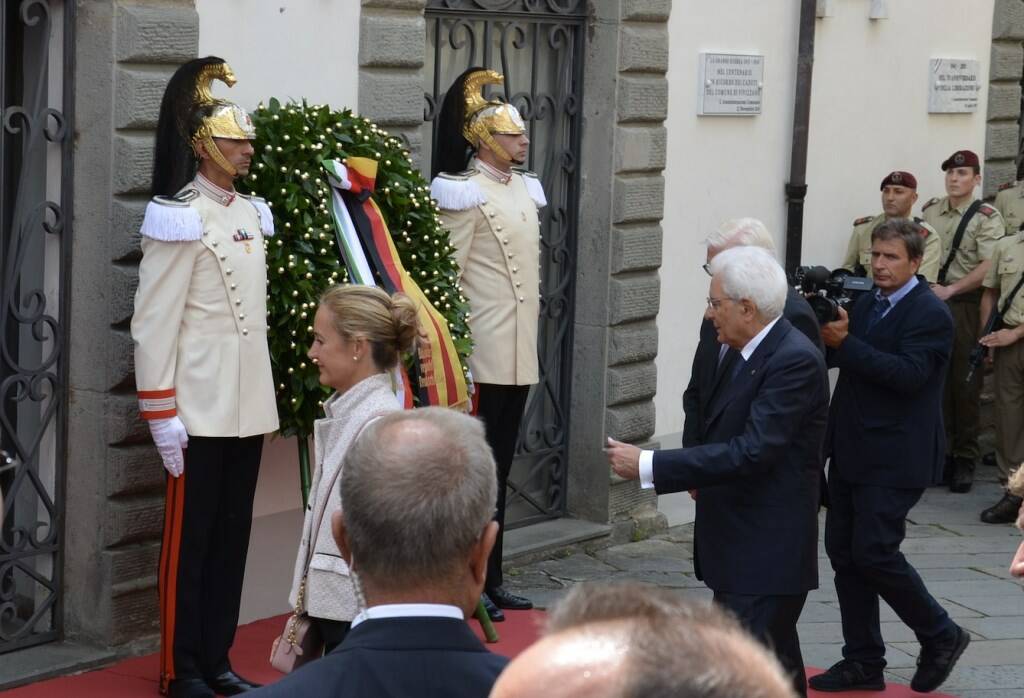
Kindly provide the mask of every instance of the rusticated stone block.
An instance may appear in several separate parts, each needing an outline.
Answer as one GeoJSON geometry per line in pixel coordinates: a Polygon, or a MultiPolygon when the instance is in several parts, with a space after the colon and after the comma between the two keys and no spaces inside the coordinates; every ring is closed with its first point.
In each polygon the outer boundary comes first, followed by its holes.
{"type": "Polygon", "coordinates": [[[382,126],[407,126],[418,127],[423,121],[424,92],[420,71],[392,71],[381,69],[361,69],[359,79],[359,93],[360,113],[372,119],[382,126]]]}
{"type": "Polygon", "coordinates": [[[994,122],[987,125],[986,134],[985,157],[994,159],[1005,158],[1015,158],[1018,152],[1019,126],[1014,122],[994,122]]]}
{"type": "Polygon", "coordinates": [[[653,322],[643,322],[616,326],[610,329],[608,344],[608,365],[613,366],[636,362],[653,360],[657,356],[658,350],[658,333],[657,324],[653,322]]]}
{"type": "Polygon", "coordinates": [[[654,433],[655,421],[655,410],[654,403],[649,400],[606,408],[605,417],[606,434],[618,440],[628,442],[635,442],[642,441],[648,438],[654,433]]]}
{"type": "Polygon", "coordinates": [[[664,121],[667,115],[668,95],[668,81],[663,77],[652,77],[627,74],[619,77],[617,104],[618,122],[664,121]]]}
{"type": "Polygon", "coordinates": [[[155,139],[153,135],[119,135],[114,138],[113,194],[144,193],[151,191],[151,179],[155,139]]]}
{"type": "Polygon", "coordinates": [[[667,21],[670,15],[671,5],[671,0],[623,0],[621,7],[621,19],[657,22],[667,21]]]}
{"type": "Polygon", "coordinates": [[[382,8],[395,9],[422,10],[425,6],[427,0],[362,0],[362,6],[365,8],[382,8]]]}
{"type": "Polygon", "coordinates": [[[136,588],[124,591],[112,597],[110,603],[111,636],[104,639],[113,645],[138,640],[146,636],[159,632],[159,619],[158,596],[156,589],[156,577],[148,588],[136,588]]]}
{"type": "Polygon", "coordinates": [[[618,325],[628,322],[653,318],[658,314],[660,299],[660,282],[657,274],[644,273],[625,277],[616,277],[611,279],[609,293],[609,325],[618,325]]]}
{"type": "Polygon", "coordinates": [[[137,588],[141,581],[144,588],[148,579],[157,574],[160,551],[160,543],[155,541],[104,551],[102,555],[109,571],[108,576],[111,587],[124,592],[133,587],[137,588]]]}
{"type": "Polygon", "coordinates": [[[993,39],[1011,39],[1024,40],[1024,4],[1019,0],[996,0],[994,9],[993,28],[993,39]]]}
{"type": "Polygon", "coordinates": [[[134,306],[134,298],[138,285],[138,267],[112,266],[110,270],[108,303],[110,324],[114,325],[126,323],[133,314],[134,306]]]}
{"type": "Polygon", "coordinates": [[[161,100],[168,81],[173,73],[174,66],[161,66],[149,68],[120,69],[116,71],[115,128],[156,128],[161,100]]]}
{"type": "Polygon", "coordinates": [[[361,25],[359,55],[359,65],[365,67],[406,67],[417,68],[423,65],[423,47],[425,43],[425,23],[422,15],[407,13],[380,13],[363,11],[361,19],[361,25]]]}
{"type": "Polygon", "coordinates": [[[613,205],[613,222],[618,223],[649,221],[660,221],[664,211],[664,194],[665,180],[660,174],[652,176],[640,176],[616,177],[614,186],[613,205]]]}
{"type": "Polygon", "coordinates": [[[616,173],[640,171],[657,171],[665,169],[667,146],[667,131],[663,126],[646,125],[644,126],[620,126],[616,128],[613,168],[616,173]]]}
{"type": "Polygon", "coordinates": [[[149,199],[141,197],[131,198],[117,197],[112,200],[111,209],[111,238],[109,242],[110,256],[113,261],[121,261],[129,259],[141,259],[140,243],[141,237],[139,233],[149,199]]]}
{"type": "Polygon", "coordinates": [[[668,69],[669,38],[666,24],[662,23],[652,24],[643,23],[639,24],[623,24],[620,33],[619,70],[623,72],[656,72],[665,73],[668,69]]]}
{"type": "Polygon", "coordinates": [[[128,327],[111,329],[107,345],[108,352],[107,371],[108,385],[104,387],[110,390],[134,392],[134,346],[128,327]]]}
{"type": "Polygon", "coordinates": [[[112,446],[108,448],[106,474],[107,496],[118,496],[161,493],[165,485],[165,474],[160,457],[153,446],[148,443],[128,446],[112,446]]]}
{"type": "Polygon", "coordinates": [[[1011,84],[992,84],[989,88],[987,117],[988,121],[1007,119],[1015,121],[1019,118],[1021,107],[1021,87],[1019,83],[1011,84]]]}
{"type": "Polygon", "coordinates": [[[1005,183],[1015,181],[1017,169],[1014,160],[997,160],[995,161],[986,161],[984,165],[983,176],[983,196],[987,198],[996,194],[999,186],[1005,183]]]}
{"type": "Polygon", "coordinates": [[[138,542],[157,539],[161,535],[163,523],[163,497],[145,497],[124,501],[112,501],[108,503],[104,539],[104,546],[108,548],[138,542]]]}
{"type": "Polygon", "coordinates": [[[162,63],[180,63],[195,57],[198,51],[199,21],[198,14],[191,3],[174,6],[149,6],[141,4],[119,4],[117,11],[117,26],[116,30],[117,60],[123,62],[162,63]]]}
{"type": "Polygon", "coordinates": [[[657,390],[657,371],[654,362],[641,363],[615,367],[610,368],[607,373],[607,402],[609,406],[617,405],[653,397],[657,390]]]}
{"type": "Polygon", "coordinates": [[[137,398],[135,394],[111,394],[105,402],[106,436],[107,443],[113,445],[128,445],[149,443],[151,438],[148,427],[139,415],[137,398]]]}
{"type": "Polygon", "coordinates": [[[992,46],[990,76],[990,80],[1011,80],[1019,82],[1024,68],[1024,45],[1019,41],[995,41],[992,46]]]}
{"type": "Polygon", "coordinates": [[[641,227],[629,228],[617,227],[612,230],[611,243],[611,273],[616,274],[625,272],[657,269],[662,263],[662,231],[660,225],[645,225],[641,227]]]}

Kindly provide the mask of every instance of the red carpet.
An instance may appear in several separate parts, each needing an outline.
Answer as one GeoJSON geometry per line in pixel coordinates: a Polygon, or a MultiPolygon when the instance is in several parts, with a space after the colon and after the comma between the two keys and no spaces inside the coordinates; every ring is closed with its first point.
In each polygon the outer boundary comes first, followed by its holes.
{"type": "MultiPolygon", "coordinates": [[[[158,680],[159,665],[157,654],[125,660],[104,669],[82,674],[53,679],[6,691],[0,692],[5,698],[129,698],[158,696],[158,680]]],[[[239,627],[231,657],[233,666],[241,675],[261,683],[271,683],[282,676],[268,664],[269,649],[274,638],[281,632],[286,616],[282,615],[239,627]]],[[[500,642],[488,646],[492,651],[512,658],[535,640],[544,616],[542,611],[508,612],[506,622],[496,625],[500,636],[500,642]]],[[[885,692],[851,692],[841,694],[845,698],[900,698],[922,695],[912,692],[906,685],[890,684],[885,692]]],[[[840,694],[826,694],[810,691],[810,697],[819,698],[840,694]]],[[[934,698],[952,698],[946,694],[933,693],[934,698]]],[[[483,640],[478,624],[472,623],[478,635],[483,640]]],[[[820,673],[820,669],[809,669],[809,675],[820,673]]]]}

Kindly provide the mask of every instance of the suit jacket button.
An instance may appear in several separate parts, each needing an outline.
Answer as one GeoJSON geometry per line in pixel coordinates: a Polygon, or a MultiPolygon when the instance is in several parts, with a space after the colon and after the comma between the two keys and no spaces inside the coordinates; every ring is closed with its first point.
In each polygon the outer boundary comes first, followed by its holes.
{"type": "Polygon", "coordinates": [[[248,335],[248,330],[244,328],[242,330],[242,334],[244,335],[248,335]]]}
{"type": "Polygon", "coordinates": [[[228,268],[224,270],[227,275],[231,275],[232,273],[232,269],[228,268]]]}

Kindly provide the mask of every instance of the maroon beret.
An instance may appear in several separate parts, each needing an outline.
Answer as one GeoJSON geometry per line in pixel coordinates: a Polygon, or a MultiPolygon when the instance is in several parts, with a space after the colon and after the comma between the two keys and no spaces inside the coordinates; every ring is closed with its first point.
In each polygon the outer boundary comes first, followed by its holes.
{"type": "Polygon", "coordinates": [[[880,186],[880,190],[884,190],[885,186],[901,186],[916,190],[917,188],[917,180],[911,173],[904,171],[893,171],[886,176],[881,182],[880,186]]]}
{"type": "Polygon", "coordinates": [[[974,152],[967,150],[960,150],[955,152],[943,162],[941,167],[942,171],[946,171],[951,168],[960,167],[968,167],[980,169],[980,162],[978,156],[974,152]]]}

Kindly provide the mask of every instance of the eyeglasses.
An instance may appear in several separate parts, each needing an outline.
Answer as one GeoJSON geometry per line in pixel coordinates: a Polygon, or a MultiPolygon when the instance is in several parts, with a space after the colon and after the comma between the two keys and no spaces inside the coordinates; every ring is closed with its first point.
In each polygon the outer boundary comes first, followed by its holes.
{"type": "Polygon", "coordinates": [[[710,263],[704,263],[703,265],[702,263],[702,269],[709,275],[707,276],[711,276],[713,275],[710,267],[710,263]]]}
{"type": "Polygon", "coordinates": [[[708,307],[712,310],[717,311],[722,303],[726,301],[734,301],[734,299],[728,298],[715,298],[709,297],[706,299],[708,307]]]}

